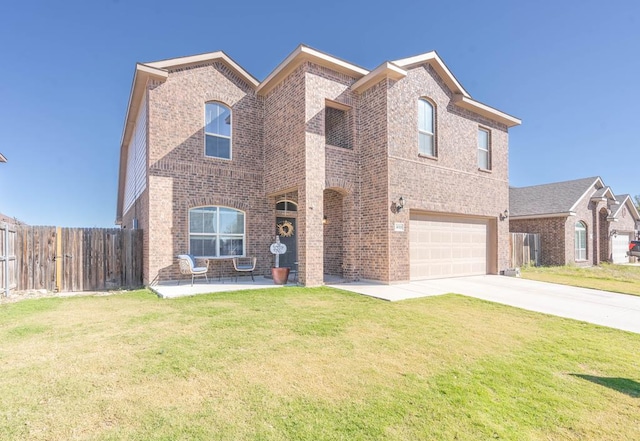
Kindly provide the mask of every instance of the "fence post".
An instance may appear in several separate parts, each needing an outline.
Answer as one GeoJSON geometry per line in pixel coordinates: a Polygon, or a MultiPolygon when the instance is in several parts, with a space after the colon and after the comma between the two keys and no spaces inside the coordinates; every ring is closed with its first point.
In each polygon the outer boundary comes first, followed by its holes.
{"type": "Polygon", "coordinates": [[[4,281],[4,296],[9,298],[9,235],[7,232],[7,224],[3,222],[0,225],[0,230],[2,230],[2,266],[4,266],[4,281]]]}
{"type": "Polygon", "coordinates": [[[62,273],[62,267],[64,259],[62,252],[62,234],[61,227],[56,227],[56,243],[55,260],[56,264],[55,275],[55,280],[56,290],[58,293],[62,292],[62,279],[63,281],[62,273]]]}
{"type": "Polygon", "coordinates": [[[2,229],[3,239],[3,249],[2,251],[3,255],[4,277],[4,296],[7,297],[9,296],[9,247],[8,240],[9,242],[8,225],[5,223],[0,224],[0,229],[2,229]]]}

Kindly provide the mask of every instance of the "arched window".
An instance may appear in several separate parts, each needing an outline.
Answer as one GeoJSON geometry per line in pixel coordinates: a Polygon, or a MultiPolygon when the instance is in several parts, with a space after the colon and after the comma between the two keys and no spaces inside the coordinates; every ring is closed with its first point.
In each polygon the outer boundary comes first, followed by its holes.
{"type": "Polygon", "coordinates": [[[418,120],[419,142],[419,155],[436,156],[435,139],[435,109],[432,103],[425,99],[421,98],[418,103],[418,120]]]}
{"type": "Polygon", "coordinates": [[[297,211],[297,204],[294,202],[287,200],[283,200],[276,203],[276,210],[285,211],[297,211]]]}
{"type": "Polygon", "coordinates": [[[189,209],[189,253],[198,257],[233,257],[245,255],[245,213],[231,208],[214,206],[207,206],[189,209]]]}
{"type": "Polygon", "coordinates": [[[580,221],[575,224],[575,261],[583,261],[587,260],[587,228],[585,222],[580,221]]]}
{"type": "Polygon", "coordinates": [[[214,102],[210,102],[205,104],[205,156],[227,159],[231,159],[231,113],[230,108],[220,103],[214,102]]]}

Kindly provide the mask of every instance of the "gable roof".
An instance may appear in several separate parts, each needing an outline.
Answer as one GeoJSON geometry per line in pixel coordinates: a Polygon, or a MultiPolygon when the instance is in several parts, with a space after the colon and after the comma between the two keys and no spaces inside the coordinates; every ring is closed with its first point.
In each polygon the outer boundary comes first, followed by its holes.
{"type": "Polygon", "coordinates": [[[257,88],[257,92],[262,95],[266,95],[271,90],[285,78],[301,64],[306,61],[310,61],[356,78],[360,78],[368,74],[368,70],[356,65],[312,48],[303,44],[301,44],[291,53],[261,82],[257,88]]]}
{"type": "Polygon", "coordinates": [[[628,212],[636,221],[640,220],[640,214],[638,211],[629,194],[624,194],[620,195],[616,195],[615,198],[618,203],[615,209],[612,209],[610,216],[614,218],[618,218],[621,214],[623,207],[627,207],[628,212]]]}
{"type": "Polygon", "coordinates": [[[432,51],[426,53],[406,58],[393,61],[393,64],[402,68],[409,69],[426,63],[430,64],[447,85],[453,93],[469,98],[472,96],[465,90],[439,56],[436,51],[432,51]]]}
{"type": "Polygon", "coordinates": [[[538,217],[554,217],[571,215],[578,203],[586,196],[591,196],[598,190],[604,188],[602,181],[599,177],[590,177],[581,179],[519,188],[511,187],[509,193],[510,205],[509,209],[511,218],[538,217]]]}
{"type": "Polygon", "coordinates": [[[306,61],[310,61],[353,77],[357,80],[351,86],[356,92],[361,93],[377,83],[385,77],[397,80],[406,77],[408,69],[424,64],[430,64],[453,94],[453,102],[458,106],[510,127],[521,125],[521,120],[475,100],[470,95],[462,86],[435,51],[393,61],[386,61],[371,71],[305,45],[301,44],[266,77],[259,85],[256,90],[260,95],[266,95],[270,91],[302,63],[306,61]]]}
{"type": "Polygon", "coordinates": [[[6,157],[1,153],[0,154],[0,162],[6,163],[7,161],[6,157]]]}
{"type": "Polygon", "coordinates": [[[604,200],[609,199],[615,199],[615,196],[609,186],[605,186],[597,190],[591,195],[591,199],[600,199],[604,200]]]}
{"type": "Polygon", "coordinates": [[[148,80],[153,79],[161,81],[165,81],[168,77],[169,70],[186,66],[215,61],[220,61],[226,64],[229,68],[254,89],[259,85],[259,81],[256,79],[222,51],[216,51],[197,55],[173,58],[153,62],[143,63],[137,63],[132,84],[121,142],[123,144],[128,142],[134,125],[138,107],[148,80]]]}
{"type": "Polygon", "coordinates": [[[436,72],[445,83],[454,95],[453,102],[458,106],[490,119],[504,124],[508,127],[516,126],[521,124],[521,120],[519,119],[473,99],[467,91],[463,87],[439,56],[435,50],[430,52],[394,61],[392,63],[402,68],[407,69],[418,66],[422,64],[429,64],[436,72]]]}
{"type": "Polygon", "coordinates": [[[227,65],[246,82],[254,87],[258,87],[259,81],[238,64],[230,57],[222,51],[215,51],[196,55],[172,58],[153,62],[143,63],[146,65],[153,68],[170,70],[179,67],[218,60],[223,62],[227,65]]]}

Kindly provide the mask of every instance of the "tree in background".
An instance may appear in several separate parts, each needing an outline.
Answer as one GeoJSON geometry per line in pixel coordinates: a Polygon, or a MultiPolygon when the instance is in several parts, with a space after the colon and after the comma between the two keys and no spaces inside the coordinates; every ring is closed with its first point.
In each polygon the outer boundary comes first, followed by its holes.
{"type": "Polygon", "coordinates": [[[640,195],[635,195],[634,198],[636,207],[640,212],[640,195]]]}

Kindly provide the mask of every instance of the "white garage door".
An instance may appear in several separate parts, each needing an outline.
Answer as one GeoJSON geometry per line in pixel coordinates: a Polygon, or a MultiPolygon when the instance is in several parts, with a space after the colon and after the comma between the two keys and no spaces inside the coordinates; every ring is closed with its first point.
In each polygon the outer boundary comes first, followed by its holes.
{"type": "Polygon", "coordinates": [[[410,276],[411,280],[487,274],[487,222],[483,220],[432,217],[425,215],[412,215],[410,222],[410,276]]]}
{"type": "Polygon", "coordinates": [[[629,261],[628,257],[626,254],[629,249],[629,235],[618,234],[617,236],[612,236],[612,257],[613,263],[628,263],[629,261]]]}

